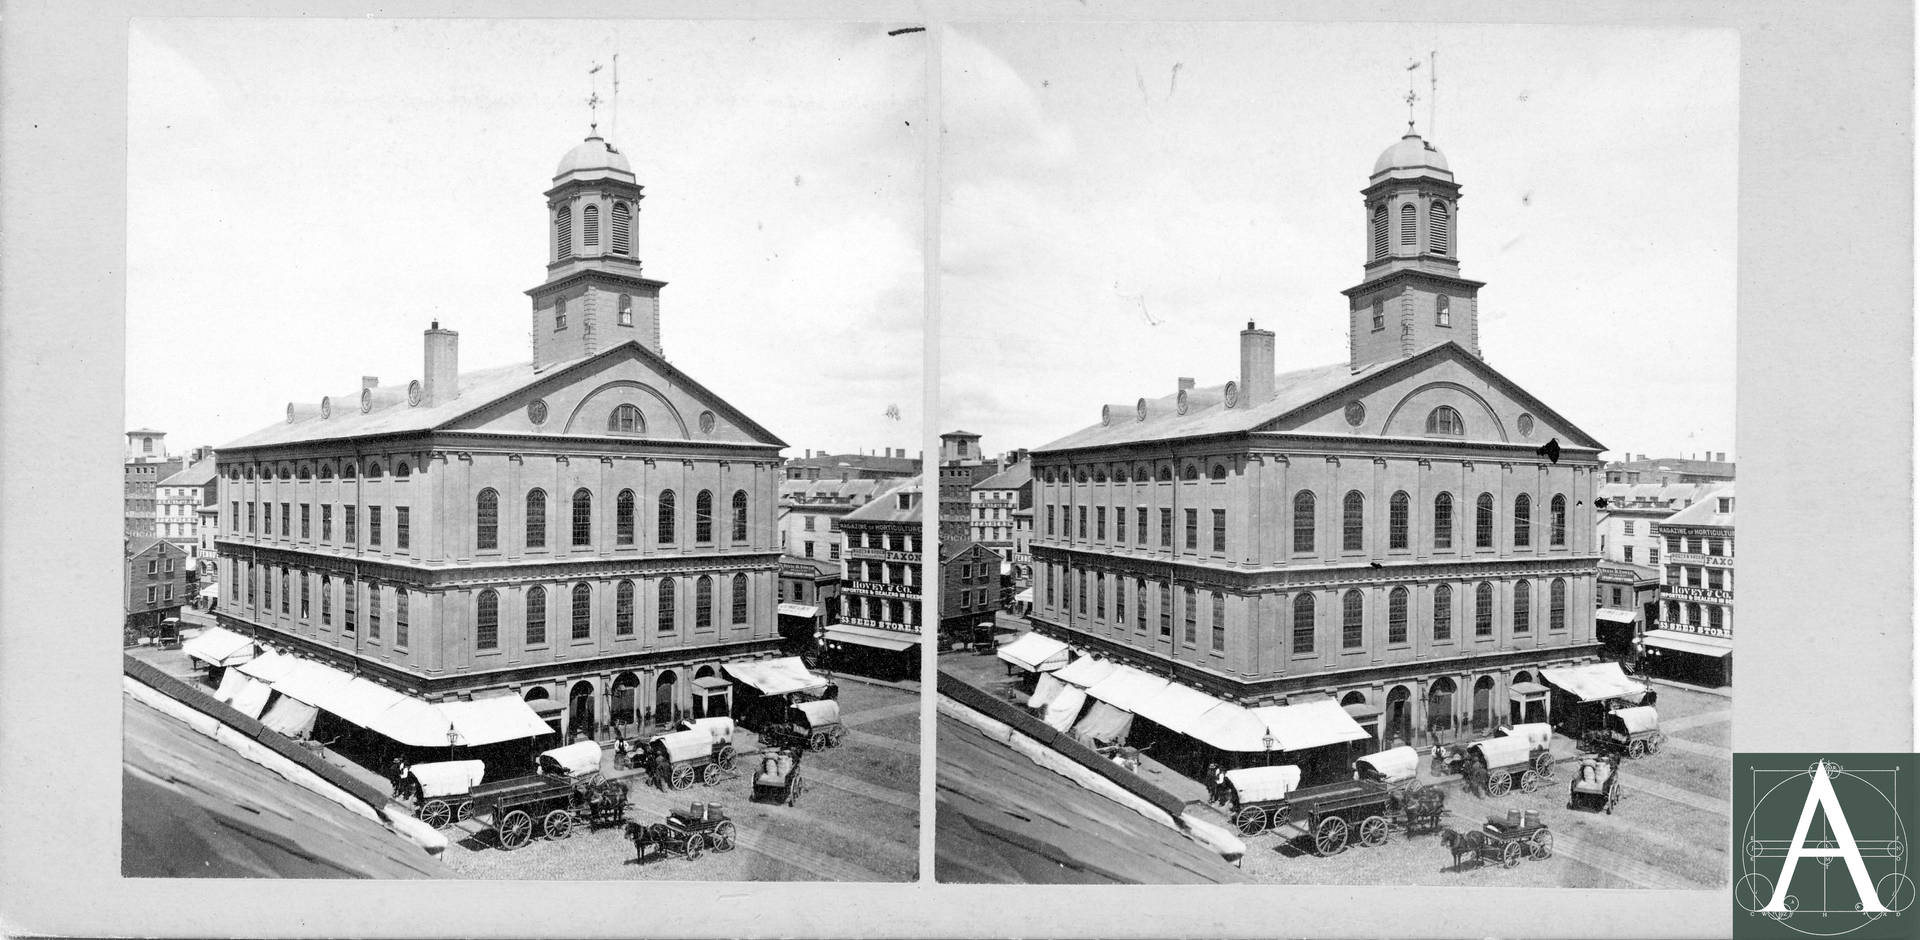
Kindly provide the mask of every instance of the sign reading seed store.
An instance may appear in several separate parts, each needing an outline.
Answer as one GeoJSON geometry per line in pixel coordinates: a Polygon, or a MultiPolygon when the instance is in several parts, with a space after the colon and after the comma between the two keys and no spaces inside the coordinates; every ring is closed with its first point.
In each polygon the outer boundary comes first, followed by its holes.
{"type": "Polygon", "coordinates": [[[1806,936],[1872,939],[1910,938],[1920,932],[1920,914],[1911,911],[1916,889],[1908,864],[1910,842],[1902,814],[1920,807],[1920,759],[1912,754],[1735,754],[1734,759],[1735,882],[1733,936],[1737,939],[1806,936]]]}

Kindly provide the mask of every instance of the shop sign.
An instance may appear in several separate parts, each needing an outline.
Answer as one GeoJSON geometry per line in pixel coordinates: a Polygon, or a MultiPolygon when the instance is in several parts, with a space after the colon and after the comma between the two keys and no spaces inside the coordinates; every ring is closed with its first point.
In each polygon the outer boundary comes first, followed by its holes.
{"type": "Polygon", "coordinates": [[[1734,568],[1734,562],[1732,556],[1677,552],[1667,555],[1667,562],[1671,564],[1690,565],[1723,568],[1734,568]]]}
{"type": "Polygon", "coordinates": [[[1658,620],[1655,624],[1656,628],[1665,630],[1706,636],[1721,637],[1731,637],[1730,629],[1724,627],[1718,628],[1696,624],[1664,620],[1658,620]]]}
{"type": "Polygon", "coordinates": [[[855,581],[850,583],[850,589],[860,593],[918,598],[921,594],[918,586],[889,584],[867,581],[855,581]]]}
{"type": "Polygon", "coordinates": [[[1733,601],[1733,592],[1729,590],[1693,587],[1671,586],[1665,588],[1665,593],[1672,597],[1733,601]]]}

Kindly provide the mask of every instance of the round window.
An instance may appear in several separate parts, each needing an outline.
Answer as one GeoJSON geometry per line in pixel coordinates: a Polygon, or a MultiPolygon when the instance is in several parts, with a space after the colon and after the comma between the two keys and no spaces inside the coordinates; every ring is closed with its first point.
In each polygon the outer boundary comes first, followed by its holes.
{"type": "Polygon", "coordinates": [[[1230,381],[1226,383],[1224,391],[1224,398],[1226,407],[1232,408],[1237,406],[1238,396],[1238,387],[1236,381],[1230,381]]]}
{"type": "Polygon", "coordinates": [[[698,419],[700,428],[703,433],[712,433],[716,424],[716,416],[709,410],[701,412],[698,419]]]}
{"type": "Polygon", "coordinates": [[[547,403],[542,399],[536,399],[527,405],[527,414],[531,423],[537,426],[544,425],[549,416],[547,403]]]}
{"type": "Polygon", "coordinates": [[[1523,413],[1519,416],[1517,423],[1520,433],[1524,436],[1531,436],[1534,429],[1534,419],[1531,414],[1523,413]]]}
{"type": "Polygon", "coordinates": [[[373,400],[370,388],[363,389],[360,400],[360,409],[363,414],[371,412],[373,400]]]}
{"type": "Polygon", "coordinates": [[[1147,418],[1147,400],[1143,397],[1136,402],[1136,421],[1143,421],[1147,418]]]}
{"type": "Polygon", "coordinates": [[[1344,412],[1345,418],[1349,425],[1357,427],[1364,422],[1366,415],[1366,409],[1363,403],[1357,399],[1347,403],[1344,412]]]}
{"type": "Polygon", "coordinates": [[[323,419],[331,418],[331,405],[330,396],[322,399],[320,406],[320,412],[323,419]]]}
{"type": "Polygon", "coordinates": [[[1189,406],[1189,398],[1187,389],[1181,389],[1178,393],[1176,403],[1176,410],[1178,414],[1183,415],[1187,414],[1189,406]]]}

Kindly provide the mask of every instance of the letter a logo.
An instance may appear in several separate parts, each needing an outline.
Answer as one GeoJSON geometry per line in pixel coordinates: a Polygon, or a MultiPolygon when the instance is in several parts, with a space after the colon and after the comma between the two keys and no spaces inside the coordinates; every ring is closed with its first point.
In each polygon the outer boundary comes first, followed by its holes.
{"type": "Polygon", "coordinates": [[[1797,865],[1803,857],[1838,857],[1844,859],[1864,911],[1871,913],[1890,913],[1879,900],[1861,854],[1835,793],[1825,760],[1816,764],[1815,773],[1774,893],[1764,912],[1788,913],[1785,902],[1797,865]],[[1816,808],[1823,812],[1833,834],[1835,847],[1808,847],[1806,840],[1816,808]]]}

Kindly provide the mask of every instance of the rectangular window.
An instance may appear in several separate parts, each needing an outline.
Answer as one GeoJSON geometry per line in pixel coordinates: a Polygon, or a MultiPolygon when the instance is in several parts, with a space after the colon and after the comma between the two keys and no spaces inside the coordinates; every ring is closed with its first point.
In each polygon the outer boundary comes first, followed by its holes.
{"type": "MultiPolygon", "coordinates": [[[[1100,620],[1106,620],[1106,590],[1104,574],[1095,574],[1094,579],[1095,617],[1100,620]]],[[[980,592],[984,595],[984,591],[980,592]]]]}
{"type": "Polygon", "coordinates": [[[169,584],[163,586],[163,600],[171,600],[173,597],[173,585],[169,584]]]}
{"type": "Polygon", "coordinates": [[[1088,507],[1081,506],[1077,508],[1077,537],[1081,539],[1086,539],[1088,532],[1088,507]]]}
{"type": "Polygon", "coordinates": [[[1632,520],[1625,520],[1623,523],[1623,535],[1635,535],[1635,522],[1632,520]]]}
{"type": "Polygon", "coordinates": [[[1711,589],[1723,589],[1723,574],[1721,569],[1707,569],[1707,587],[1711,589]]]}
{"type": "Polygon", "coordinates": [[[308,622],[310,618],[310,605],[311,579],[303,570],[300,577],[300,587],[299,618],[302,623],[308,622]]]}
{"type": "Polygon", "coordinates": [[[290,578],[290,573],[288,569],[282,568],[280,572],[280,613],[284,615],[289,613],[291,601],[290,578]]]}
{"type": "Polygon", "coordinates": [[[369,508],[368,520],[369,536],[369,544],[373,547],[380,547],[382,540],[383,507],[373,506],[369,508]]]}
{"type": "Polygon", "coordinates": [[[376,582],[369,581],[367,590],[368,596],[368,640],[379,640],[381,636],[381,615],[382,611],[381,594],[379,586],[376,582]]]}
{"type": "Polygon", "coordinates": [[[404,588],[396,589],[396,611],[394,645],[403,648],[408,645],[409,637],[409,594],[404,588]]]}
{"type": "Polygon", "coordinates": [[[148,586],[146,596],[146,603],[153,606],[157,601],[157,587],[148,586]]]}
{"type": "Polygon", "coordinates": [[[1623,546],[1623,561],[1630,563],[1634,562],[1635,547],[1631,545],[1623,546]]]}
{"type": "Polygon", "coordinates": [[[1042,579],[1044,583],[1044,591],[1045,605],[1050,608],[1055,606],[1055,584],[1057,577],[1052,568],[1049,566],[1042,571],[1042,579]]]}
{"type": "Polygon", "coordinates": [[[149,579],[157,579],[159,571],[159,562],[155,559],[150,559],[147,564],[147,572],[149,579]]]}
{"type": "Polygon", "coordinates": [[[1107,507],[1098,507],[1095,512],[1096,520],[1096,538],[1102,541],[1106,540],[1107,534],[1107,507]]]}
{"type": "Polygon", "coordinates": [[[1136,579],[1134,583],[1135,611],[1135,627],[1137,631],[1144,633],[1148,629],[1146,585],[1144,579],[1136,579]]]}
{"type": "Polygon", "coordinates": [[[1055,511],[1057,507],[1051,505],[1047,507],[1045,533],[1050,537],[1056,535],[1055,516],[1055,511]]]}
{"type": "Polygon", "coordinates": [[[1171,586],[1163,582],[1159,587],[1159,637],[1170,638],[1172,634],[1172,612],[1173,608],[1171,586]]]}
{"type": "Polygon", "coordinates": [[[343,589],[343,610],[342,627],[343,633],[350,634],[355,633],[357,628],[357,584],[353,578],[345,578],[342,585],[343,589]]]}
{"type": "Polygon", "coordinates": [[[1184,587],[1183,641],[1188,645],[1193,645],[1197,643],[1197,592],[1192,586],[1184,587]]]}
{"type": "Polygon", "coordinates": [[[829,552],[829,559],[833,560],[837,560],[841,558],[841,545],[837,542],[830,542],[828,546],[829,552]]]}
{"type": "Polygon", "coordinates": [[[357,506],[344,506],[344,534],[345,542],[348,547],[358,547],[357,506]]]}
{"type": "Polygon", "coordinates": [[[1136,544],[1145,545],[1148,539],[1148,509],[1144,507],[1137,507],[1136,516],[1136,544]]]}
{"type": "Polygon", "coordinates": [[[1667,552],[1670,554],[1681,552],[1681,542],[1679,537],[1675,536],[1668,536],[1664,539],[1667,552]]]}
{"type": "Polygon", "coordinates": [[[280,530],[283,537],[291,537],[292,532],[291,521],[291,503],[281,503],[280,526],[280,530]]]}
{"type": "Polygon", "coordinates": [[[301,504],[300,524],[300,537],[303,539],[311,539],[310,521],[311,515],[311,505],[306,503],[301,504]]]}
{"type": "Polygon", "coordinates": [[[1648,564],[1658,566],[1660,562],[1660,549],[1657,547],[1649,547],[1648,552],[1648,564]]]}
{"type": "Polygon", "coordinates": [[[239,532],[239,502],[235,500],[230,502],[230,511],[228,525],[229,531],[239,532]]]}
{"type": "Polygon", "coordinates": [[[1217,553],[1224,553],[1227,549],[1227,514],[1225,509],[1213,509],[1212,514],[1212,539],[1213,551],[1217,553]]]}
{"type": "Polygon", "coordinates": [[[396,507],[395,527],[396,531],[396,547],[402,550],[410,549],[410,507],[396,507]]]}
{"type": "Polygon", "coordinates": [[[816,531],[816,517],[811,515],[803,515],[802,519],[804,531],[816,531]]]}
{"type": "Polygon", "coordinates": [[[1114,507],[1114,523],[1115,527],[1114,542],[1124,544],[1127,539],[1127,515],[1124,507],[1114,507]]]}
{"type": "Polygon", "coordinates": [[[332,624],[332,601],[333,595],[330,576],[322,575],[320,584],[321,602],[321,624],[324,626],[332,624]]]}
{"type": "Polygon", "coordinates": [[[1082,571],[1071,576],[1071,582],[1076,594],[1076,602],[1075,607],[1078,614],[1085,615],[1089,609],[1087,603],[1089,591],[1088,583],[1090,576],[1089,572],[1082,571]]]}
{"type": "Polygon", "coordinates": [[[815,557],[814,547],[815,543],[811,540],[803,541],[803,557],[810,558],[815,557]]]}
{"type": "Polygon", "coordinates": [[[1709,538],[1707,544],[1708,549],[1707,554],[1714,556],[1719,556],[1723,555],[1724,549],[1724,541],[1719,538],[1709,538]]]}
{"type": "Polygon", "coordinates": [[[1223,593],[1213,592],[1212,597],[1211,644],[1210,649],[1215,652],[1224,652],[1226,643],[1226,628],[1225,599],[1223,593]]]}
{"type": "Polygon", "coordinates": [[[1698,554],[1702,552],[1702,539],[1698,537],[1687,537],[1686,542],[1688,552],[1698,554]]]}
{"type": "Polygon", "coordinates": [[[1697,566],[1686,566],[1686,586],[1698,588],[1702,586],[1701,573],[1702,569],[1697,566]]]}
{"type": "Polygon", "coordinates": [[[324,503],[321,508],[321,541],[330,542],[333,537],[333,505],[324,503]]]}
{"type": "Polygon", "coordinates": [[[1436,325],[1443,327],[1450,327],[1450,299],[1448,295],[1441,294],[1436,297],[1436,325]]]}
{"type": "Polygon", "coordinates": [[[1114,622],[1124,628],[1126,621],[1127,581],[1123,578],[1116,578],[1114,586],[1114,622]]]}
{"type": "Polygon", "coordinates": [[[1173,509],[1163,509],[1159,510],[1160,536],[1160,545],[1164,548],[1172,548],[1173,542],[1173,509]]]}
{"type": "Polygon", "coordinates": [[[1196,509],[1187,509],[1184,513],[1184,547],[1189,550],[1197,550],[1197,539],[1198,515],[1196,509]]]}

